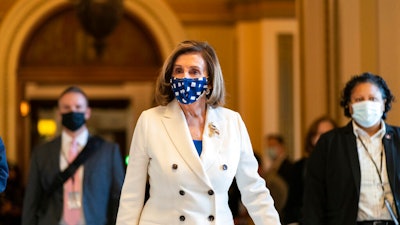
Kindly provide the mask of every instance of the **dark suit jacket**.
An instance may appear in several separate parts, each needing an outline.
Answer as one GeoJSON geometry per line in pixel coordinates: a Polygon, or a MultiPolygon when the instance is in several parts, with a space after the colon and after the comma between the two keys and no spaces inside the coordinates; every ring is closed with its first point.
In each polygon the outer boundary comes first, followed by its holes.
{"type": "Polygon", "coordinates": [[[288,224],[297,222],[301,224],[302,214],[304,186],[305,171],[305,167],[307,159],[304,157],[297,161],[293,164],[291,176],[289,186],[288,196],[286,204],[283,210],[283,224],[288,224]]]}
{"type": "MultiPolygon", "coordinates": [[[[360,189],[361,177],[360,167],[357,150],[356,138],[353,132],[352,122],[345,127],[339,128],[322,135],[315,149],[307,162],[304,199],[304,224],[309,225],[349,225],[356,224],[360,189]]],[[[382,141],[385,149],[387,169],[389,181],[394,197],[396,204],[397,215],[399,215],[400,201],[400,128],[386,125],[386,132],[382,141]]]]}
{"type": "MultiPolygon", "coordinates": [[[[95,151],[84,163],[83,194],[83,208],[85,219],[87,225],[106,225],[115,224],[120,194],[124,177],[124,169],[121,155],[117,144],[97,139],[99,142],[95,151]]],[[[60,163],[61,137],[57,138],[35,149],[32,154],[29,177],[24,200],[22,222],[23,225],[58,225],[61,218],[63,209],[63,185],[54,192],[49,197],[47,191],[60,170],[60,163]],[[48,197],[47,207],[41,207],[41,202],[48,197]]]]}

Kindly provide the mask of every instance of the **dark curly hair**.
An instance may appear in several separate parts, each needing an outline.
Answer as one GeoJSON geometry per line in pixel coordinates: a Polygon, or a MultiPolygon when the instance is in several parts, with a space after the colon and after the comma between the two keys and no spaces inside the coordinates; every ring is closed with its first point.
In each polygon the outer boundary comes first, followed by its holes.
{"type": "Polygon", "coordinates": [[[350,110],[349,108],[349,104],[351,100],[350,98],[353,90],[358,84],[367,82],[371,83],[375,85],[380,89],[382,96],[382,98],[387,101],[385,101],[385,109],[382,116],[382,119],[386,119],[386,113],[391,109],[391,105],[394,100],[394,97],[391,92],[383,78],[378,75],[373,74],[368,72],[366,72],[359,75],[354,76],[348,81],[343,90],[342,93],[340,104],[340,106],[344,108],[344,115],[347,117],[351,118],[350,110]]]}

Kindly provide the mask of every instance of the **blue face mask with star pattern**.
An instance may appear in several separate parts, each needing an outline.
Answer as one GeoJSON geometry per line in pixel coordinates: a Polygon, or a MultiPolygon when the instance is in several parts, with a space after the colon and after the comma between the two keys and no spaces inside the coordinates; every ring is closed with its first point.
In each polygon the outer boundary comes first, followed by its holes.
{"type": "Polygon", "coordinates": [[[173,78],[173,76],[170,80],[171,86],[175,96],[178,101],[183,104],[191,104],[198,100],[198,99],[203,93],[207,88],[207,79],[206,77],[196,78],[173,78]]]}

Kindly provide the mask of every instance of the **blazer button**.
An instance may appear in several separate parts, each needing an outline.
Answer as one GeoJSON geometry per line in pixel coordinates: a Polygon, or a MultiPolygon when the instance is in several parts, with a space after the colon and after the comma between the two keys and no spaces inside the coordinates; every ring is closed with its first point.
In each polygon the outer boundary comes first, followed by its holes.
{"type": "Polygon", "coordinates": [[[223,170],[227,170],[228,168],[229,167],[225,164],[223,164],[222,167],[223,170]]]}
{"type": "Polygon", "coordinates": [[[183,196],[184,194],[185,196],[185,191],[181,190],[180,189],[179,194],[183,196]]]}
{"type": "Polygon", "coordinates": [[[178,167],[178,165],[177,164],[173,164],[172,167],[172,169],[176,170],[178,167]]]}
{"type": "Polygon", "coordinates": [[[208,217],[209,222],[210,221],[214,221],[214,217],[215,216],[211,215],[209,216],[208,217]]]}
{"type": "Polygon", "coordinates": [[[214,193],[214,191],[213,190],[209,190],[208,193],[209,195],[213,195],[214,193]]]}
{"type": "Polygon", "coordinates": [[[185,216],[181,215],[179,218],[180,221],[185,221],[185,216]]]}

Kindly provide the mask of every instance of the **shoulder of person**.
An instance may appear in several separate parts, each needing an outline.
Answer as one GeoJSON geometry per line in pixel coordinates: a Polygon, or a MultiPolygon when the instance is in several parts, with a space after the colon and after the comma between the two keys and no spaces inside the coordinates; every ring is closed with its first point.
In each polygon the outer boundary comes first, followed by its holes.
{"type": "Polygon", "coordinates": [[[307,159],[306,157],[303,157],[299,159],[293,163],[292,171],[297,174],[300,173],[302,173],[302,171],[306,163],[307,159]]]}
{"type": "Polygon", "coordinates": [[[399,131],[400,130],[400,126],[393,125],[389,124],[385,121],[384,123],[386,127],[386,129],[393,129],[397,131],[399,131]]]}
{"type": "Polygon", "coordinates": [[[351,120],[349,123],[344,126],[338,127],[326,132],[326,133],[321,134],[321,135],[320,139],[327,139],[325,138],[331,139],[335,137],[346,135],[350,134],[353,135],[353,128],[351,120]]]}
{"type": "Polygon", "coordinates": [[[107,155],[111,153],[113,154],[115,153],[119,153],[120,155],[120,148],[118,143],[108,140],[98,135],[90,135],[89,138],[88,142],[85,147],[89,152],[93,152],[94,150],[95,154],[97,154],[101,155],[105,154],[107,155]]]}
{"type": "Polygon", "coordinates": [[[157,106],[144,110],[140,113],[140,117],[146,117],[150,116],[150,117],[162,115],[165,113],[169,106],[169,105],[164,106],[158,105],[160,106],[157,106]]]}
{"type": "Polygon", "coordinates": [[[142,113],[149,113],[156,112],[165,111],[167,109],[168,105],[163,106],[161,105],[157,105],[159,106],[152,107],[143,111],[142,113]]]}
{"type": "Polygon", "coordinates": [[[57,136],[52,139],[51,140],[44,143],[39,144],[34,147],[32,152],[34,153],[37,152],[37,153],[42,152],[48,152],[49,149],[56,149],[54,150],[58,151],[61,145],[61,135],[57,136]]]}
{"type": "Polygon", "coordinates": [[[240,116],[240,114],[238,112],[228,108],[219,106],[217,107],[209,107],[209,110],[215,113],[225,116],[240,116]]]}
{"type": "Polygon", "coordinates": [[[393,133],[391,134],[398,136],[396,137],[400,137],[400,127],[398,126],[388,125],[390,124],[385,123],[386,129],[386,133],[390,133],[388,134],[393,133]]]}
{"type": "Polygon", "coordinates": [[[91,142],[92,144],[99,145],[115,145],[118,144],[112,141],[106,140],[106,139],[98,135],[90,135],[89,138],[88,143],[91,142]]]}

